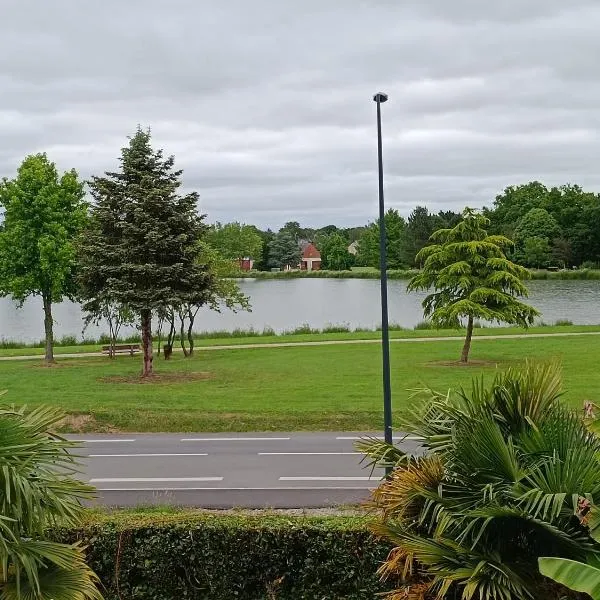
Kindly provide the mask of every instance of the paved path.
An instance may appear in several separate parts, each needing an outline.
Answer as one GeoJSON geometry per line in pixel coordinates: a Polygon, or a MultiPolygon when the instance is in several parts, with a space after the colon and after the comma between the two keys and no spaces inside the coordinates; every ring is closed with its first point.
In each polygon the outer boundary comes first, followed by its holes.
{"type": "MultiPolygon", "coordinates": [[[[209,351],[270,348],[303,347],[360,344],[380,344],[381,340],[377,338],[371,339],[329,340],[316,341],[290,342],[236,344],[205,346],[195,346],[195,350],[200,352],[209,351]]],[[[521,339],[528,338],[570,337],[589,336],[600,336],[600,330],[591,332],[572,332],[517,334],[495,335],[474,335],[474,340],[521,339]]],[[[465,336],[440,336],[436,337],[391,338],[390,343],[400,343],[454,341],[463,341],[465,336]]],[[[74,358],[107,356],[100,352],[54,354],[56,358],[74,358]]],[[[33,360],[43,358],[43,353],[34,355],[1,356],[0,361],[33,360]]],[[[181,352],[181,348],[174,348],[174,352],[181,352]]]]}
{"type": "MultiPolygon", "coordinates": [[[[353,444],[363,433],[274,433],[232,434],[153,434],[68,436],[82,441],[83,447],[76,452],[82,456],[84,467],[83,478],[98,488],[98,503],[110,506],[129,506],[155,504],[170,504],[210,508],[310,508],[357,503],[365,500],[381,478],[382,472],[374,472],[360,464],[361,455],[355,452],[353,444]]],[[[413,440],[403,440],[397,435],[397,440],[408,449],[418,449],[418,443],[413,440]]]]}

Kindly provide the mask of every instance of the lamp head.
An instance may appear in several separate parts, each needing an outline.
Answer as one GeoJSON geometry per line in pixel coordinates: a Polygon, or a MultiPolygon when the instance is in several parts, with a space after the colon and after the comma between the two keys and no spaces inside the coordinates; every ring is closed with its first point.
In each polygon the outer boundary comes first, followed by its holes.
{"type": "Polygon", "coordinates": [[[380,92],[376,94],[375,94],[373,98],[374,101],[378,103],[383,103],[387,101],[388,99],[388,95],[384,93],[380,92]]]}

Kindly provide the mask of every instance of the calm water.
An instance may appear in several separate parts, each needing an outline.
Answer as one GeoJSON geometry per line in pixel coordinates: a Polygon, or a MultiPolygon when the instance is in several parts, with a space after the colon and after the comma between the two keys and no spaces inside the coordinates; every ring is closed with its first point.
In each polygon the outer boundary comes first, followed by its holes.
{"type": "MultiPolygon", "coordinates": [[[[242,290],[251,297],[252,312],[235,314],[230,311],[219,313],[204,310],[198,315],[196,329],[201,330],[228,330],[251,327],[262,330],[266,325],[278,331],[306,324],[320,328],[330,324],[343,324],[353,327],[376,327],[380,322],[379,285],[378,280],[292,279],[259,281],[245,280],[241,282],[242,290]]],[[[531,303],[541,312],[544,321],[551,324],[558,319],[569,319],[578,324],[600,324],[600,281],[553,281],[529,281],[531,303]]],[[[33,341],[43,338],[43,318],[40,301],[33,299],[25,303],[22,309],[18,309],[10,299],[0,299],[0,338],[33,341]]],[[[390,281],[389,286],[390,321],[410,328],[423,319],[420,304],[424,294],[407,293],[405,281],[390,281]]],[[[83,325],[81,311],[78,305],[66,302],[54,307],[56,337],[70,334],[81,338],[83,325]]],[[[107,327],[90,327],[85,334],[93,338],[106,331],[107,327]]]]}

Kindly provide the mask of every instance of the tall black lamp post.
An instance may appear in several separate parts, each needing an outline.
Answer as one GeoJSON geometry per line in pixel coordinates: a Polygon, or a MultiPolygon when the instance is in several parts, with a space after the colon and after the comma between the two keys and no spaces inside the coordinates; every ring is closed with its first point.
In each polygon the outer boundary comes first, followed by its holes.
{"type": "MultiPolygon", "coordinates": [[[[387,443],[393,443],[392,428],[392,415],[390,369],[390,355],[389,332],[387,287],[386,235],[383,178],[382,144],[381,121],[381,104],[388,100],[388,96],[381,92],[376,94],[373,98],[377,106],[378,163],[379,195],[380,267],[382,326],[383,385],[384,425],[384,438],[387,443]]],[[[387,469],[386,475],[391,470],[387,469]]]]}

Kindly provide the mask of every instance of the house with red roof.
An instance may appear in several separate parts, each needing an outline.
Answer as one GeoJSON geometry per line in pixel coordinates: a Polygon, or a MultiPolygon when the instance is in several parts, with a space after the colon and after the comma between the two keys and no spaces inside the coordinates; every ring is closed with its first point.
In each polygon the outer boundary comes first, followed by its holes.
{"type": "Polygon", "coordinates": [[[321,266],[321,256],[319,251],[313,243],[309,242],[303,245],[302,250],[302,256],[300,266],[301,270],[312,271],[320,270],[321,266]]]}

